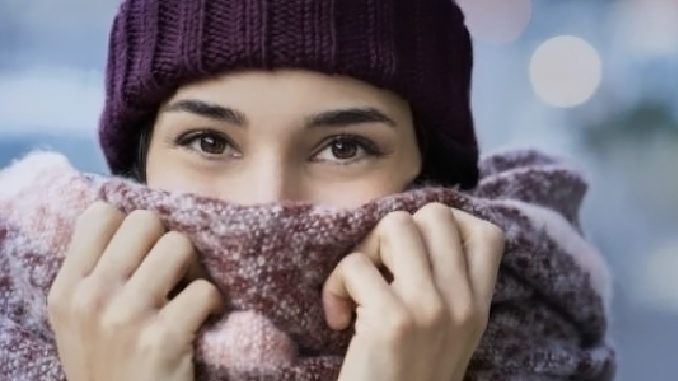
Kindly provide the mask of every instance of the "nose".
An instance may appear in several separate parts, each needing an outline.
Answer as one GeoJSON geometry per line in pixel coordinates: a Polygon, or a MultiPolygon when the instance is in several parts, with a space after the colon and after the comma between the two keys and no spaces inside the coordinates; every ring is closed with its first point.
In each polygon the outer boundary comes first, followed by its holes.
{"type": "Polygon", "coordinates": [[[264,160],[246,169],[246,173],[243,178],[245,182],[244,192],[241,192],[241,203],[248,204],[269,203],[287,201],[300,201],[300,183],[295,169],[285,165],[279,158],[272,158],[269,160],[264,160]]]}

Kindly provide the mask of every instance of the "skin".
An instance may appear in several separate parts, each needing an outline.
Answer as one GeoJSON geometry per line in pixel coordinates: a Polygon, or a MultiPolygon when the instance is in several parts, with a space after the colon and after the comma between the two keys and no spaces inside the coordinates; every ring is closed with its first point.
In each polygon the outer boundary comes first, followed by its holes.
{"type": "MultiPolygon", "coordinates": [[[[273,72],[236,72],[182,87],[161,108],[154,125],[147,160],[147,182],[150,187],[201,194],[239,203],[261,203],[293,200],[348,207],[403,190],[422,169],[409,104],[394,94],[353,79],[295,70],[281,70],[273,72]]],[[[504,240],[503,232],[491,223],[438,203],[430,203],[415,213],[393,212],[381,220],[373,232],[339,263],[324,284],[323,299],[327,322],[333,329],[345,329],[356,314],[356,329],[340,373],[339,380],[461,380],[486,326],[504,240]],[[394,276],[389,284],[377,269],[384,265],[394,276]]],[[[193,380],[193,341],[196,331],[210,315],[220,313],[224,302],[214,286],[203,278],[193,246],[182,233],[165,232],[156,214],[140,210],[126,216],[108,204],[96,203],[83,214],[76,225],[67,257],[48,297],[50,317],[63,367],[70,381],[140,379],[193,380]]]]}
{"type": "Polygon", "coordinates": [[[345,77],[334,77],[303,71],[286,70],[275,72],[245,72],[228,75],[182,88],[162,108],[156,121],[147,161],[147,183],[154,187],[198,193],[240,203],[259,203],[292,200],[343,206],[356,206],[373,198],[400,191],[420,172],[421,164],[409,106],[406,101],[391,93],[345,77]],[[240,115],[240,121],[230,121],[203,110],[203,116],[197,114],[192,101],[229,109],[240,115]],[[188,146],[177,145],[176,140],[192,130],[211,128],[213,133],[191,141],[188,146]],[[362,147],[357,139],[367,142],[374,147],[362,147]],[[219,150],[226,137],[232,142],[219,150]],[[371,155],[370,148],[378,150],[379,154],[371,155]],[[337,139],[341,134],[352,138],[337,139]]]}

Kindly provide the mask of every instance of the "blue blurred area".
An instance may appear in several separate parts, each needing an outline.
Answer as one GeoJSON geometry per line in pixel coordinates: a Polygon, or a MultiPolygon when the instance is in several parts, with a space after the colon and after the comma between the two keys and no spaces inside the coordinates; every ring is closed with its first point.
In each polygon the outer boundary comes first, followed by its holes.
{"type": "MultiPolygon", "coordinates": [[[[533,0],[460,0],[468,11],[475,42],[474,113],[483,152],[512,147],[533,146],[567,158],[586,172],[592,185],[581,217],[587,237],[605,254],[615,277],[615,296],[612,308],[611,332],[619,350],[619,381],[654,380],[678,380],[675,344],[678,340],[678,273],[678,1],[672,0],[533,0]],[[593,96],[577,108],[552,107],[534,92],[529,70],[534,52],[545,40],[561,35],[574,35],[588,42],[601,58],[602,79],[593,96]],[[519,6],[530,5],[527,25],[512,40],[496,42],[511,33],[511,17],[519,22],[524,15],[519,6]],[[484,21],[482,11],[494,17],[484,21]],[[491,14],[500,7],[502,14],[491,14]]],[[[72,116],[100,101],[93,98],[104,82],[93,81],[88,73],[104,71],[107,30],[116,7],[115,1],[56,0],[51,2],[0,0],[0,168],[34,148],[52,148],[66,154],[77,167],[87,171],[106,172],[95,136],[96,119],[91,112],[80,118],[72,116]],[[52,89],[40,89],[40,83],[47,83],[52,89]]],[[[577,66],[580,58],[572,55],[564,63],[577,66]]]]}
{"type": "Polygon", "coordinates": [[[67,156],[74,167],[87,172],[103,174],[107,172],[105,161],[99,149],[98,143],[94,138],[82,136],[69,136],[31,133],[26,135],[4,136],[0,136],[0,168],[4,167],[12,161],[19,159],[34,150],[47,150],[59,152],[67,156]]]}

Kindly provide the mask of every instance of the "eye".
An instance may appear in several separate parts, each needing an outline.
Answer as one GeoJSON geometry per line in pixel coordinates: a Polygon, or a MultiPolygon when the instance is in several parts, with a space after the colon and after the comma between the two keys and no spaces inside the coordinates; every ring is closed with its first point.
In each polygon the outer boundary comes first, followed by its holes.
{"type": "Polygon", "coordinates": [[[239,155],[228,138],[222,133],[216,131],[206,130],[201,131],[193,131],[184,134],[177,139],[177,144],[197,153],[210,157],[222,156],[226,154],[230,156],[237,157],[239,155]]]}
{"type": "Polygon", "coordinates": [[[330,139],[323,147],[323,148],[314,155],[315,160],[326,162],[336,162],[340,164],[349,164],[366,158],[372,156],[380,156],[381,152],[376,145],[368,139],[357,136],[345,135],[347,136],[336,136],[330,139]]]}

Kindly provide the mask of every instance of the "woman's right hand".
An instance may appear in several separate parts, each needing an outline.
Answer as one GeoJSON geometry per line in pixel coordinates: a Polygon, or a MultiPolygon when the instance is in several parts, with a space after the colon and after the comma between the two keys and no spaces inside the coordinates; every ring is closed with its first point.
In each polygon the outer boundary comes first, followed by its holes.
{"type": "Polygon", "coordinates": [[[58,352],[65,375],[69,381],[140,380],[158,380],[181,381],[194,379],[193,344],[196,332],[209,316],[223,309],[223,301],[216,287],[204,279],[199,279],[200,270],[195,251],[190,241],[182,234],[175,232],[166,233],[157,215],[147,211],[135,211],[126,216],[111,205],[98,202],[88,208],[78,219],[64,263],[51,288],[48,298],[49,321],[55,334],[58,352]],[[190,283],[170,300],[170,294],[182,280],[190,283]]]}

